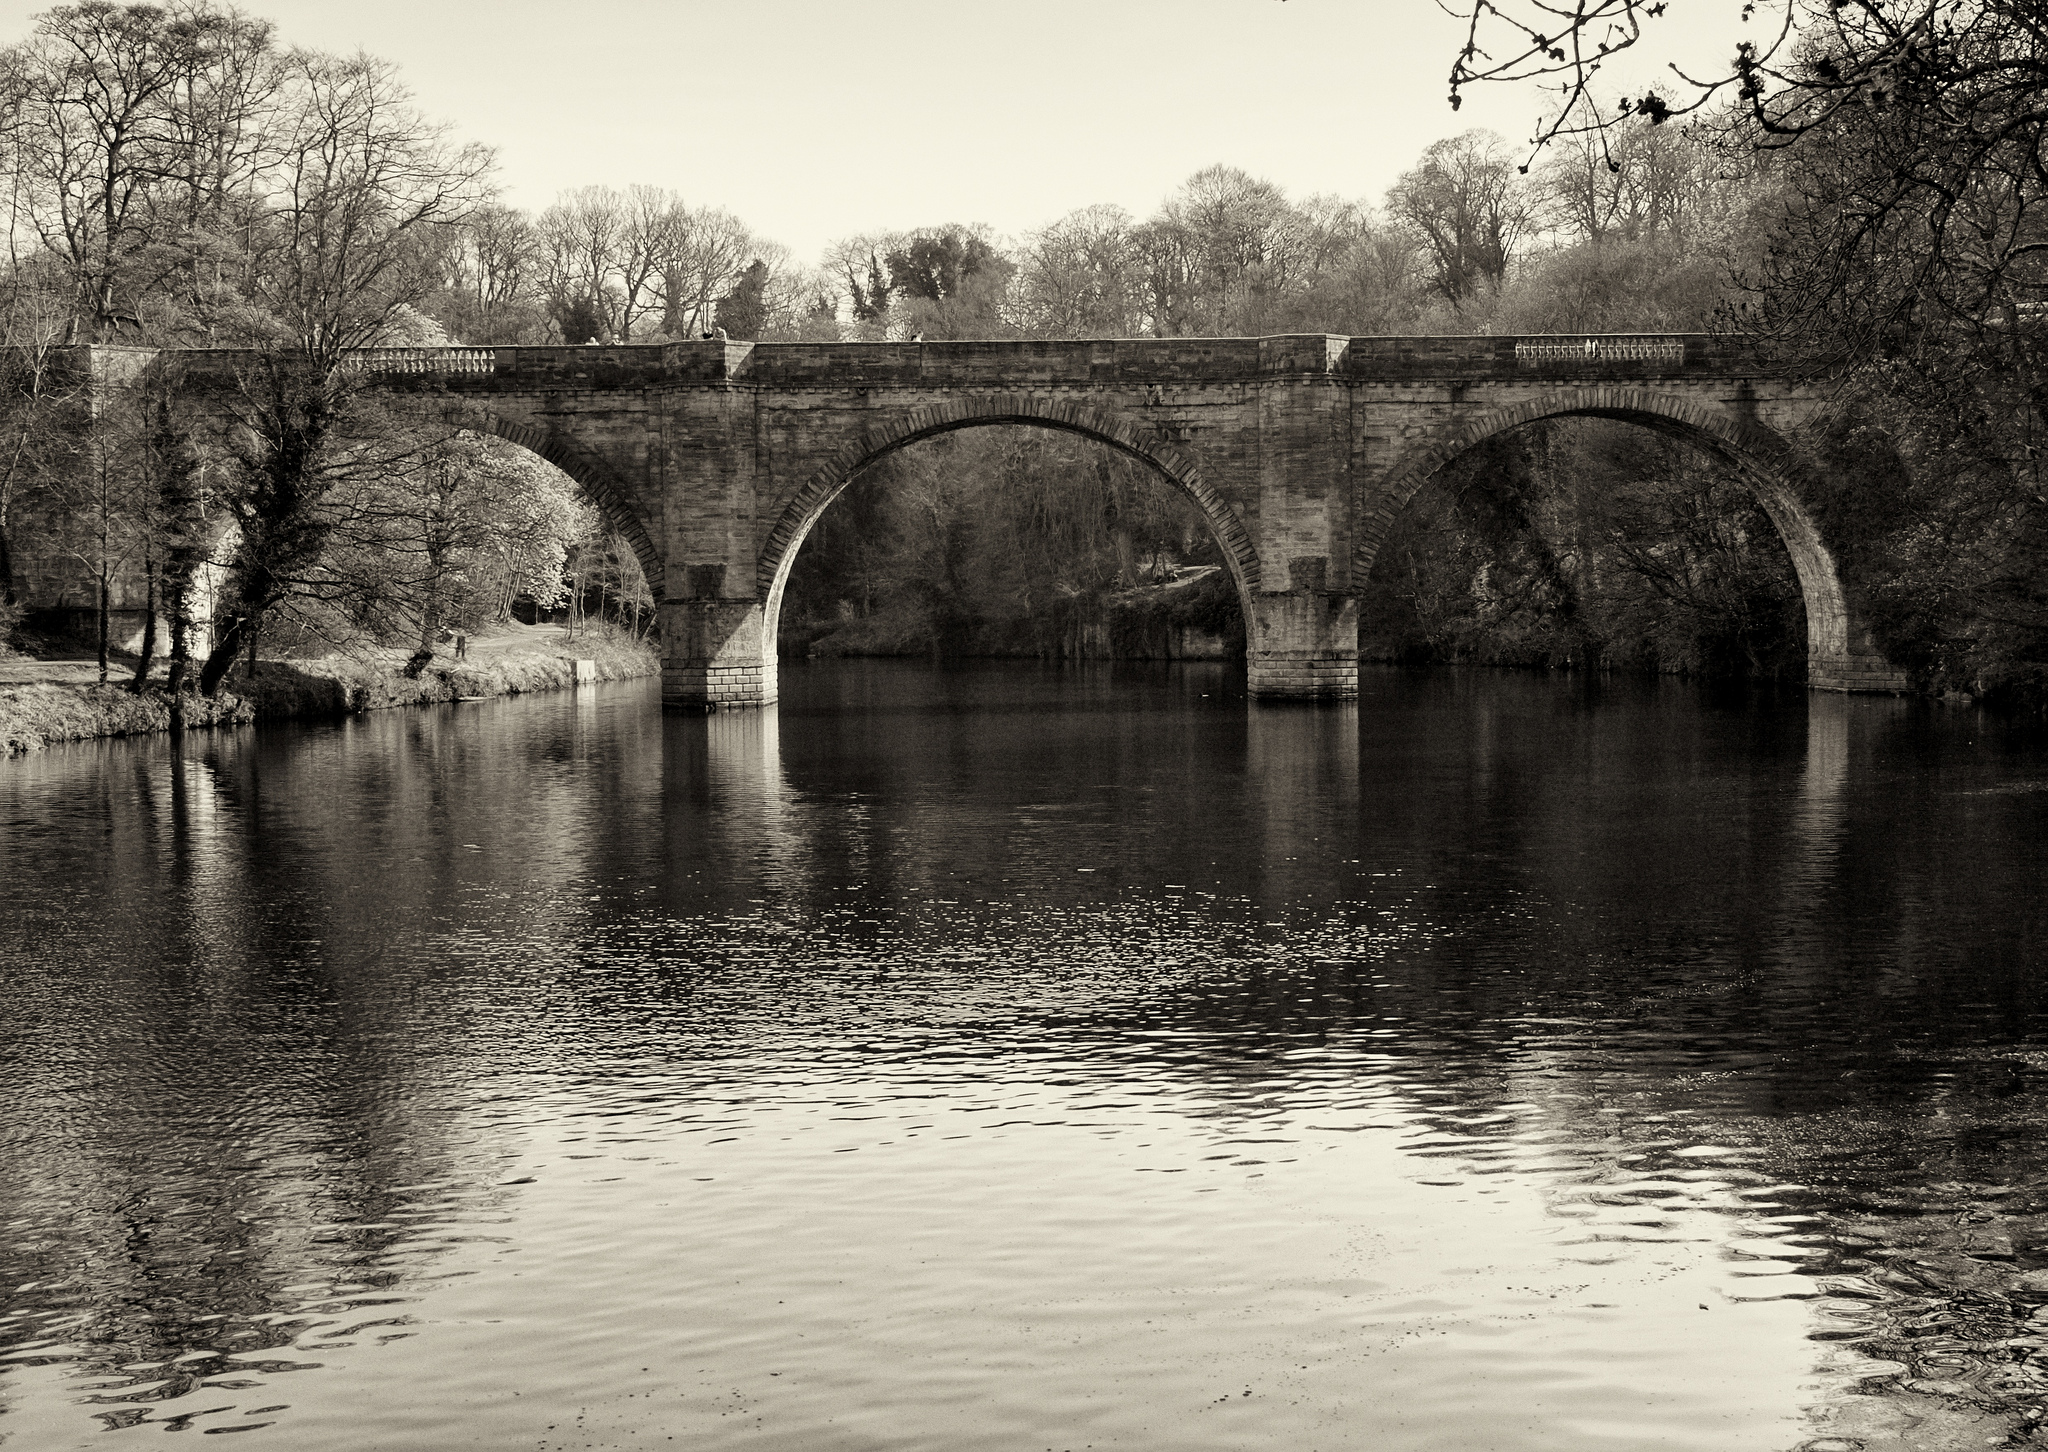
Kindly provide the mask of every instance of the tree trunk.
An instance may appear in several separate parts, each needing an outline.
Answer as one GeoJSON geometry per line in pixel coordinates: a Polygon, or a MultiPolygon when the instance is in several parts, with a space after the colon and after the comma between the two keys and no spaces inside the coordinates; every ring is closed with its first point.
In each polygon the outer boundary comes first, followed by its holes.
{"type": "Polygon", "coordinates": [[[170,636],[166,686],[170,716],[170,730],[181,733],[185,726],[184,694],[183,689],[189,661],[189,627],[183,594],[175,588],[168,600],[170,636]]]}
{"type": "Polygon", "coordinates": [[[162,602],[169,634],[166,681],[172,729],[180,732],[185,726],[185,689],[190,666],[193,591],[200,558],[188,535],[174,533],[168,557],[160,572],[162,602]]]}
{"type": "Polygon", "coordinates": [[[131,687],[139,695],[145,688],[155,649],[158,625],[159,567],[154,559],[145,559],[146,594],[145,619],[138,660],[131,687]]]}
{"type": "Polygon", "coordinates": [[[404,667],[404,675],[409,679],[418,679],[435,656],[435,646],[441,625],[442,612],[441,593],[437,584],[430,592],[422,610],[419,640],[417,648],[404,667]]]}
{"type": "Polygon", "coordinates": [[[109,571],[103,562],[99,572],[97,602],[97,650],[98,682],[103,685],[107,682],[109,669],[110,603],[110,588],[109,571]]]}
{"type": "Polygon", "coordinates": [[[41,396],[41,373],[38,369],[30,393],[28,409],[14,442],[12,453],[0,475],[0,604],[16,604],[17,598],[12,556],[9,540],[12,500],[16,478],[20,471],[34,416],[34,410],[41,396]]]}
{"type": "Polygon", "coordinates": [[[258,639],[260,627],[260,618],[252,618],[247,636],[247,677],[252,683],[258,674],[258,639]]]}
{"type": "Polygon", "coordinates": [[[210,698],[215,695],[231,669],[246,638],[253,635],[253,618],[245,615],[230,617],[225,630],[220,631],[201,669],[199,680],[200,693],[210,698]]]}

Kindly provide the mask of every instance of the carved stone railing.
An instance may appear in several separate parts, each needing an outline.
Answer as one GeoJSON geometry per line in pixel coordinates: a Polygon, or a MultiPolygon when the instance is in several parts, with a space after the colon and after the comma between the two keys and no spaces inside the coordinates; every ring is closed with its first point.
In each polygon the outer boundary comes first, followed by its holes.
{"type": "Polygon", "coordinates": [[[1653,362],[1683,365],[1686,359],[1686,344],[1683,338],[1652,335],[1589,335],[1580,337],[1558,336],[1520,339],[1516,341],[1515,354],[1517,365],[1568,363],[1653,362]]]}
{"type": "Polygon", "coordinates": [[[489,374],[495,370],[495,350],[488,348],[454,347],[422,348],[370,348],[350,350],[342,365],[347,371],[357,373],[412,374],[446,373],[489,374]]]}

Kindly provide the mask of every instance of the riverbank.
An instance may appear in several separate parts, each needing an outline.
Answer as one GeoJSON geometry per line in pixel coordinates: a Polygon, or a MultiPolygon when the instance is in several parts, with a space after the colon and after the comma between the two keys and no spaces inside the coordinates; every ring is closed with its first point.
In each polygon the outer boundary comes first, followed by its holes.
{"type": "Polygon", "coordinates": [[[1053,595],[1018,613],[975,614],[950,605],[900,600],[866,616],[827,619],[786,617],[777,642],[782,653],[792,658],[937,656],[1055,660],[1230,660],[1244,657],[1244,629],[1234,583],[1220,566],[1187,568],[1172,580],[1115,591],[1053,595]]]}
{"type": "MultiPolygon", "coordinates": [[[[261,660],[256,678],[239,677],[213,700],[187,694],[185,711],[187,727],[234,726],[270,720],[319,720],[396,707],[442,704],[466,698],[528,694],[576,685],[576,661],[592,661],[597,680],[618,680],[659,674],[659,655],[650,643],[592,637],[560,638],[558,632],[531,632],[535,639],[516,637],[480,641],[464,662],[441,658],[414,679],[404,675],[405,652],[385,650],[304,660],[261,660]]],[[[64,742],[159,732],[170,728],[170,698],[158,683],[137,694],[124,685],[78,680],[78,662],[11,660],[0,690],[0,755],[14,756],[64,742]]]]}

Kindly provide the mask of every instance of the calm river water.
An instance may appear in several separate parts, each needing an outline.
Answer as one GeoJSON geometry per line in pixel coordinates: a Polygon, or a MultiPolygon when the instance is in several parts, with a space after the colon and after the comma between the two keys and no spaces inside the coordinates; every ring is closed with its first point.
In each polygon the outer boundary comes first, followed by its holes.
{"type": "Polygon", "coordinates": [[[357,1448],[1168,1449],[1790,1449],[1929,1367],[1883,1358],[1888,1328],[1940,1301],[1885,1258],[1891,1229],[2004,1224],[2010,1245],[1974,1247],[2001,1276],[2048,1264],[1998,1199],[2048,1179],[2048,1030],[2042,985],[2048,744],[2039,731],[1908,703],[1512,675],[1369,673],[1357,708],[1249,710],[1228,669],[886,663],[788,667],[779,710],[706,719],[662,716],[652,682],[293,728],[68,747],[0,765],[0,1442],[12,1450],[138,1446],[166,1429],[241,1434],[251,1447],[357,1448]]]}

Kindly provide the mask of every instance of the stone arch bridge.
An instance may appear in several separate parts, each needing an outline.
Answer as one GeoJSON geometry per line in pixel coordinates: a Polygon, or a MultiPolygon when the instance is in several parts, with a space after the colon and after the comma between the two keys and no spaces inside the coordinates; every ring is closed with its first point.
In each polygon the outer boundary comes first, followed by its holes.
{"type": "Polygon", "coordinates": [[[1805,596],[1811,687],[1847,691],[1904,689],[1904,676],[1878,654],[1843,589],[1832,548],[1804,497],[1785,435],[1816,406],[1810,391],[1778,379],[1738,342],[1709,336],[1358,338],[1294,334],[1269,338],[902,343],[732,343],[373,350],[352,361],[378,387],[431,394],[451,422],[504,436],[550,459],[578,480],[634,546],[660,605],[664,704],[694,710],[754,706],[776,700],[776,626],[789,567],[810,526],[851,479],[883,454],[937,433],[983,425],[1032,425],[1081,433],[1146,461],[1199,507],[1220,544],[1245,608],[1250,692],[1258,699],[1335,699],[1357,694],[1357,594],[1396,518],[1441,466],[1485,439],[1542,418],[1577,415],[1626,420],[1691,441],[1728,463],[1748,482],[1785,541],[1805,596]]]}

